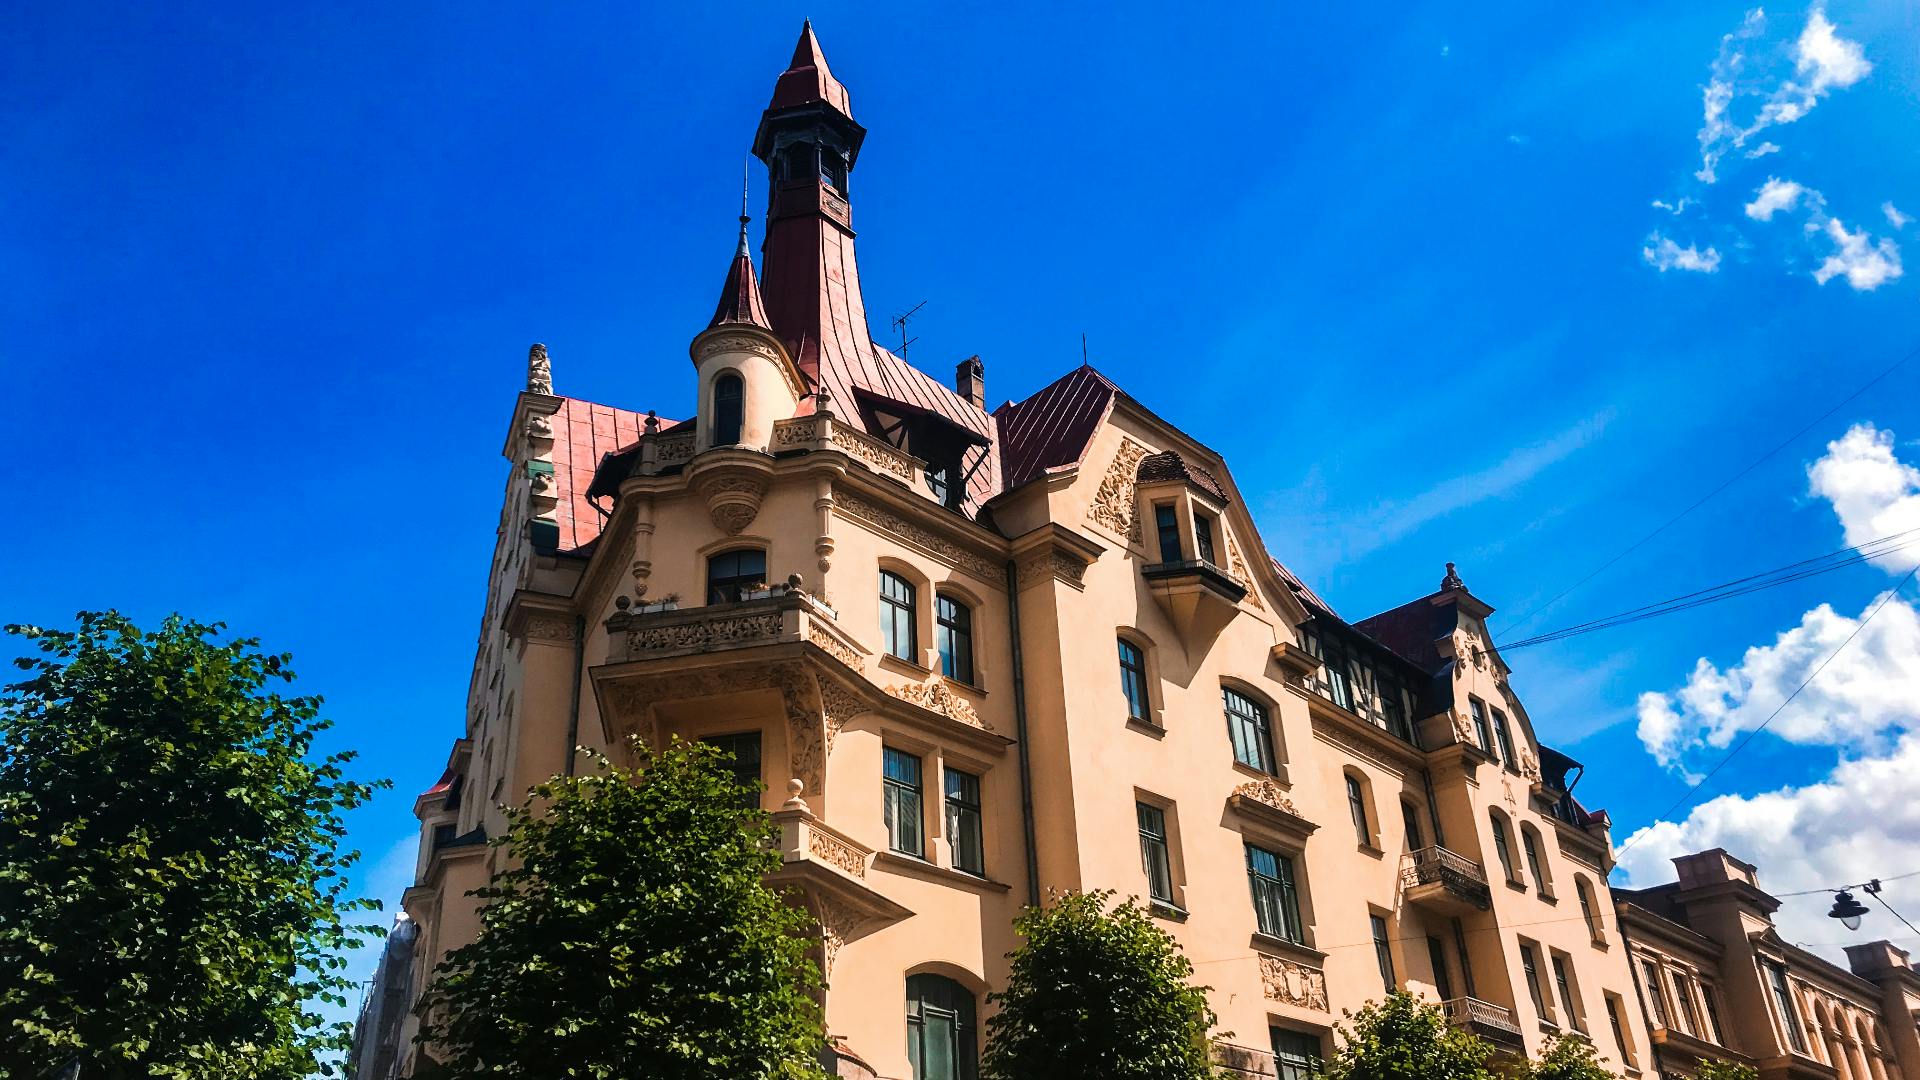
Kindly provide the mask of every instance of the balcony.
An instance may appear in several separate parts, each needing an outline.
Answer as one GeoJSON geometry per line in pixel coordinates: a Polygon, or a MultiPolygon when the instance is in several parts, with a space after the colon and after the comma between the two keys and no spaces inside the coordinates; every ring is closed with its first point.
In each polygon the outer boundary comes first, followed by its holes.
{"type": "Polygon", "coordinates": [[[1478,863],[1443,847],[1431,846],[1407,853],[1403,858],[1401,872],[1403,895],[1408,902],[1422,905],[1442,914],[1461,915],[1491,909],[1491,890],[1483,867],[1478,863]]]}
{"type": "Polygon", "coordinates": [[[1184,640],[1191,642],[1210,641],[1238,611],[1238,606],[1248,589],[1212,563],[1201,559],[1149,564],[1140,570],[1153,596],[1176,626],[1184,640]]]}
{"type": "Polygon", "coordinates": [[[783,585],[760,591],[743,601],[682,608],[673,600],[633,610],[622,609],[605,622],[609,637],[606,661],[611,664],[661,660],[687,655],[702,655],[779,643],[813,642],[850,668],[859,669],[864,650],[837,629],[833,610],[796,586],[783,585]]]}
{"type": "Polygon", "coordinates": [[[843,944],[912,916],[914,912],[879,893],[868,881],[868,870],[874,851],[815,818],[796,791],[783,809],[769,816],[780,829],[779,849],[783,865],[768,878],[769,884],[793,889],[822,928],[823,973],[829,975],[838,950],[843,944]]]}
{"type": "Polygon", "coordinates": [[[1523,1034],[1511,1009],[1472,997],[1458,997],[1441,1003],[1451,1025],[1506,1048],[1520,1048],[1524,1046],[1523,1034]]]}

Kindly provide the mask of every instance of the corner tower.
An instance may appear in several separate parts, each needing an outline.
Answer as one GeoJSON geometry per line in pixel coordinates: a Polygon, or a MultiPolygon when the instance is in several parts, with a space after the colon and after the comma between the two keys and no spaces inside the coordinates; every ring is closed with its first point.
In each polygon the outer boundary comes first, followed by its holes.
{"type": "Polygon", "coordinates": [[[848,181],[866,132],[852,117],[847,90],[831,73],[809,22],[803,28],[788,69],[780,75],[754,138],[752,153],[768,166],[769,197],[764,255],[767,311],[774,330],[806,376],[817,385],[822,362],[864,368],[872,348],[854,251],[848,181]]]}

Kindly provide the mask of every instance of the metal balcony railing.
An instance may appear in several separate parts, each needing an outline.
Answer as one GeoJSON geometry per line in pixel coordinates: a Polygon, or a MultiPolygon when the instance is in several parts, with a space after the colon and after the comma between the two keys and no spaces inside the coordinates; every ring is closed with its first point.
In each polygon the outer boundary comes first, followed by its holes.
{"type": "Polygon", "coordinates": [[[1481,1034],[1512,1041],[1522,1039],[1522,1032],[1512,1011],[1502,1006],[1473,997],[1462,996],[1441,1003],[1449,1019],[1455,1026],[1481,1034]]]}
{"type": "Polygon", "coordinates": [[[1448,893],[1484,910],[1491,906],[1491,891],[1485,871],[1479,863],[1443,847],[1431,846],[1408,852],[1402,860],[1402,888],[1408,891],[1428,886],[1439,886],[1448,893]]]}

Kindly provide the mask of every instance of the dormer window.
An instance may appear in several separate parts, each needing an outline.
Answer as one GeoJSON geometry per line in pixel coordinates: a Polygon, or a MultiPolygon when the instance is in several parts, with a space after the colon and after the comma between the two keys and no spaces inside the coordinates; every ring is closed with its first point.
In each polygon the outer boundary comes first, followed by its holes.
{"type": "Polygon", "coordinates": [[[1212,519],[1204,513],[1196,512],[1194,516],[1194,524],[1197,552],[1200,560],[1212,565],[1218,565],[1215,553],[1212,519]]]}
{"type": "Polygon", "coordinates": [[[729,372],[716,377],[713,386],[713,436],[711,445],[718,446],[734,445],[740,441],[744,414],[744,395],[743,382],[739,375],[729,372]]]}

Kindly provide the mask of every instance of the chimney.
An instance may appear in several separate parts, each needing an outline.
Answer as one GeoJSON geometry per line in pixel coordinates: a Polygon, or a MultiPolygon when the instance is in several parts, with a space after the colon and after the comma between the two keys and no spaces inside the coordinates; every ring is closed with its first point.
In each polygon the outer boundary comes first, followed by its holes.
{"type": "Polygon", "coordinates": [[[977,355],[960,362],[956,367],[954,388],[957,394],[977,407],[984,409],[985,405],[984,382],[984,365],[977,355]]]}

